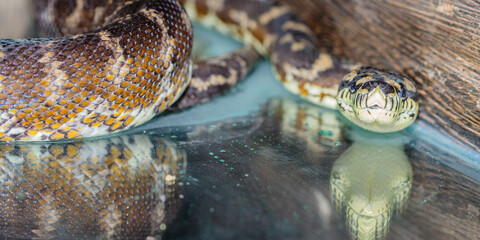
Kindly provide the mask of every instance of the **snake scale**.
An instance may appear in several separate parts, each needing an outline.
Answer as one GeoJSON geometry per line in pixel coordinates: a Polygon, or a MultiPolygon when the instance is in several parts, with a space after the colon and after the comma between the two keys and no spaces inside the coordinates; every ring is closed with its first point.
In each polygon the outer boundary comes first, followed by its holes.
{"type": "Polygon", "coordinates": [[[203,102],[235,85],[247,72],[258,57],[257,53],[248,47],[226,57],[195,67],[190,57],[193,37],[189,16],[198,21],[242,40],[270,59],[276,76],[288,90],[312,102],[326,107],[337,108],[351,121],[364,128],[374,131],[385,132],[396,131],[404,128],[414,121],[418,112],[416,89],[410,80],[398,74],[373,68],[359,68],[358,64],[342,62],[319,50],[315,43],[315,36],[308,26],[287,7],[269,0],[201,0],[197,1],[155,0],[116,1],[108,0],[39,0],[35,2],[37,20],[41,28],[38,33],[49,38],[18,40],[0,39],[0,141],[36,141],[70,139],[99,136],[126,130],[144,123],[173,105],[190,86],[178,107],[184,107],[203,102]]]}

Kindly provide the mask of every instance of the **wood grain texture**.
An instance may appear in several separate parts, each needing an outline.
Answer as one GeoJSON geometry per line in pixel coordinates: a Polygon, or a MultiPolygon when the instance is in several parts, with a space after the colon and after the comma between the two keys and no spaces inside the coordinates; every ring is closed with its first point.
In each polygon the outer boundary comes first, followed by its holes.
{"type": "MultiPolygon", "coordinates": [[[[449,155],[440,149],[422,141],[416,141],[410,145],[409,157],[413,168],[413,182],[412,193],[409,206],[404,214],[393,223],[390,233],[391,239],[477,239],[480,235],[480,182],[444,164],[446,162],[453,162],[454,156],[449,155]]],[[[476,177],[480,174],[477,169],[476,177]]]]}
{"type": "Polygon", "coordinates": [[[318,36],[320,45],[338,57],[394,70],[414,78],[420,90],[421,106],[420,119],[432,125],[450,136],[456,141],[480,151],[480,1],[468,0],[389,0],[379,1],[357,0],[312,0],[294,1],[282,0],[287,4],[293,7],[314,30],[318,36]]]}

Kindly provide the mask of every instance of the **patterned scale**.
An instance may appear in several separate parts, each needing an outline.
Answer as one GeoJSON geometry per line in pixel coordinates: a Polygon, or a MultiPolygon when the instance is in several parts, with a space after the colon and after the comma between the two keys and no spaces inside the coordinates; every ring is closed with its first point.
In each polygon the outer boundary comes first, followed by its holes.
{"type": "MultiPolygon", "coordinates": [[[[94,8],[96,15],[91,19],[101,27],[92,24],[91,30],[80,27],[90,23],[78,22],[78,31],[92,30],[84,34],[50,39],[22,40],[0,40],[0,140],[51,140],[102,135],[118,130],[124,130],[143,123],[172,104],[189,84],[192,65],[189,57],[192,43],[192,31],[190,22],[180,4],[175,1],[155,1],[118,1],[119,8],[108,11],[101,7],[94,8]],[[97,23],[98,17],[106,20],[97,23]],[[106,14],[100,14],[102,8],[106,14]]],[[[79,15],[78,19],[67,18],[65,21],[70,25],[83,18],[84,10],[90,7],[85,0],[85,4],[68,9],[77,12],[63,15],[74,16],[79,15]]],[[[47,11],[68,11],[55,6],[63,6],[61,1],[48,1],[47,11]]],[[[55,22],[51,22],[46,29],[65,34],[62,26],[55,28],[55,22]]]]}
{"type": "Polygon", "coordinates": [[[178,182],[186,168],[186,157],[184,152],[180,150],[173,144],[159,138],[142,135],[133,135],[92,141],[51,144],[10,145],[0,147],[0,236],[10,238],[77,239],[145,239],[147,236],[161,234],[162,225],[166,226],[177,209],[178,182]]]}

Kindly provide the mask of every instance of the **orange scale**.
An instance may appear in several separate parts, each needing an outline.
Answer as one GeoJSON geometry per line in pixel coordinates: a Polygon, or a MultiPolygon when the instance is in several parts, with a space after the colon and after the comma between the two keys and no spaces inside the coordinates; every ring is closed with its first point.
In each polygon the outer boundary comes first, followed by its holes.
{"type": "Polygon", "coordinates": [[[148,62],[150,62],[152,58],[149,56],[152,54],[148,54],[148,55],[144,57],[143,62],[145,62],[141,65],[143,66],[144,64],[148,64],[148,62]]]}
{"type": "Polygon", "coordinates": [[[57,114],[55,116],[54,114],[51,118],[57,121],[59,121],[57,120],[61,118],[64,116],[57,114]]]}
{"type": "Polygon", "coordinates": [[[16,105],[15,108],[17,109],[21,109],[25,108],[25,104],[18,104],[20,105],[16,105]]]}
{"type": "Polygon", "coordinates": [[[132,101],[129,105],[130,108],[135,108],[137,105],[138,101],[132,101]]]}
{"type": "Polygon", "coordinates": [[[88,84],[85,86],[85,90],[89,91],[93,91],[96,87],[96,85],[92,84],[88,83],[90,84],[88,84]]]}
{"type": "Polygon", "coordinates": [[[131,116],[129,116],[124,122],[125,125],[127,126],[131,124],[135,119],[135,117],[131,116]]]}
{"type": "Polygon", "coordinates": [[[90,96],[90,92],[83,90],[79,93],[80,95],[80,97],[84,98],[88,97],[89,94],[90,96]]]}
{"type": "Polygon", "coordinates": [[[135,99],[136,98],[136,94],[135,94],[131,92],[130,93],[127,98],[129,101],[130,99],[130,101],[135,99]]]}
{"type": "Polygon", "coordinates": [[[137,77],[135,77],[132,82],[132,83],[136,83],[135,84],[140,82],[141,80],[141,78],[137,77]]]}
{"type": "Polygon", "coordinates": [[[130,83],[126,81],[122,81],[120,84],[120,87],[125,89],[126,88],[130,85],[130,83]]]}
{"type": "Polygon", "coordinates": [[[32,125],[32,126],[34,130],[42,130],[45,126],[46,125],[42,122],[39,122],[32,125]]]}
{"type": "Polygon", "coordinates": [[[89,74],[88,74],[84,76],[84,80],[88,82],[90,82],[93,78],[93,76],[89,74]]]}
{"type": "Polygon", "coordinates": [[[125,100],[125,98],[119,97],[115,102],[115,104],[122,104],[125,100]]]}
{"type": "MultiPolygon", "coordinates": [[[[123,112],[118,111],[114,111],[116,112],[112,113],[112,116],[116,118],[120,116],[122,113],[123,112]]],[[[118,105],[114,106],[112,104],[112,108],[115,109],[117,109],[114,107],[118,107],[118,105]]]]}
{"type": "Polygon", "coordinates": [[[114,92],[115,95],[116,93],[115,94],[117,87],[115,85],[111,85],[107,87],[107,91],[114,92]]]}
{"type": "Polygon", "coordinates": [[[166,63],[165,61],[163,65],[164,69],[168,69],[170,65],[170,64],[167,60],[166,63]]]}
{"type": "Polygon", "coordinates": [[[29,114],[32,112],[33,112],[33,108],[31,106],[30,108],[26,108],[22,110],[24,113],[29,114]]]}
{"type": "Polygon", "coordinates": [[[59,98],[58,104],[61,105],[66,105],[69,101],[69,100],[62,98],[60,100],[59,98]]]}
{"type": "Polygon", "coordinates": [[[113,124],[115,120],[115,118],[109,117],[104,121],[104,124],[109,126],[113,124]]]}
{"type": "Polygon", "coordinates": [[[67,114],[67,118],[72,119],[76,117],[77,115],[77,113],[73,112],[71,112],[67,114]]]}
{"type": "Polygon", "coordinates": [[[82,123],[87,124],[89,124],[94,121],[94,118],[93,118],[89,116],[86,117],[82,119],[82,123]]]}
{"type": "Polygon", "coordinates": [[[47,119],[43,122],[47,125],[51,125],[54,121],[53,119],[49,118],[47,119]]]}
{"type": "Polygon", "coordinates": [[[148,102],[144,102],[142,105],[143,108],[145,108],[149,106],[150,104],[150,102],[146,101],[148,102]]]}
{"type": "Polygon", "coordinates": [[[67,104],[66,107],[66,108],[70,110],[74,108],[75,108],[76,104],[75,104],[71,102],[67,104]]]}
{"type": "Polygon", "coordinates": [[[90,105],[90,102],[89,101],[85,101],[81,103],[80,104],[81,107],[86,107],[90,105]]]}
{"type": "Polygon", "coordinates": [[[50,135],[49,139],[52,140],[59,140],[64,138],[64,134],[57,132],[55,133],[51,135],[50,135]]]}
{"type": "Polygon", "coordinates": [[[84,108],[82,107],[76,106],[78,107],[76,107],[72,110],[76,113],[80,113],[84,111],[84,108]]]}
{"type": "Polygon", "coordinates": [[[117,95],[113,94],[112,94],[108,97],[108,101],[111,102],[115,101],[118,97],[117,95]]]}
{"type": "Polygon", "coordinates": [[[22,127],[29,127],[32,123],[34,119],[32,118],[25,118],[25,120],[24,118],[20,124],[22,127]]]}
{"type": "Polygon", "coordinates": [[[8,113],[11,114],[17,114],[18,112],[18,110],[16,109],[11,109],[13,110],[9,110],[8,113]]]}
{"type": "Polygon", "coordinates": [[[82,88],[83,88],[89,83],[85,80],[81,80],[80,83],[79,81],[77,85],[82,88]]]}
{"type": "Polygon", "coordinates": [[[142,87],[145,87],[148,83],[149,82],[145,79],[143,79],[139,85],[142,87]]]}
{"type": "Polygon", "coordinates": [[[78,96],[74,96],[72,101],[77,104],[82,102],[83,100],[84,99],[78,96]]]}
{"type": "Polygon", "coordinates": [[[40,86],[44,87],[48,87],[46,86],[50,85],[50,82],[46,80],[42,80],[40,83],[40,86]]]}
{"type": "Polygon", "coordinates": [[[59,119],[58,122],[62,124],[63,124],[69,121],[70,119],[66,117],[63,117],[59,119]]]}
{"type": "Polygon", "coordinates": [[[148,72],[145,74],[145,78],[150,79],[157,80],[155,79],[157,78],[154,79],[154,75],[153,77],[152,73],[148,72]]]}
{"type": "Polygon", "coordinates": [[[94,77],[91,82],[92,83],[96,85],[98,85],[101,81],[102,83],[102,79],[97,77],[94,77]]]}
{"type": "Polygon", "coordinates": [[[111,95],[111,93],[107,91],[104,91],[101,96],[101,98],[106,99],[111,95]]]}
{"type": "Polygon", "coordinates": [[[66,115],[71,111],[65,108],[62,108],[59,112],[60,115],[66,115]]]}
{"type": "Polygon", "coordinates": [[[32,137],[38,134],[38,131],[29,129],[30,130],[27,130],[26,134],[28,135],[26,136],[32,137]]]}
{"type": "Polygon", "coordinates": [[[105,120],[107,116],[105,115],[99,115],[97,118],[98,121],[104,121],[105,120]]]}
{"type": "Polygon", "coordinates": [[[136,73],[138,70],[138,68],[134,67],[132,68],[128,71],[132,74],[136,74],[136,73]]]}
{"type": "Polygon", "coordinates": [[[76,74],[77,77],[82,78],[84,76],[85,76],[86,73],[83,71],[77,71],[76,74]]]}
{"type": "Polygon", "coordinates": [[[116,87],[111,91],[115,91],[113,92],[117,95],[122,95],[122,92],[123,94],[125,90],[122,88],[116,88],[116,87]]]}
{"type": "Polygon", "coordinates": [[[46,116],[52,116],[57,112],[55,112],[51,110],[48,110],[44,112],[46,116]]]}
{"type": "Polygon", "coordinates": [[[103,93],[105,91],[101,88],[97,87],[93,92],[94,95],[99,95],[103,93]]]}
{"type": "Polygon", "coordinates": [[[69,91],[65,93],[64,96],[65,99],[69,99],[69,100],[73,99],[76,95],[76,94],[70,91],[69,91]]]}
{"type": "Polygon", "coordinates": [[[115,122],[110,128],[112,130],[116,130],[123,125],[123,122],[119,121],[115,122]]]}
{"type": "Polygon", "coordinates": [[[98,127],[102,125],[102,122],[95,122],[89,125],[94,128],[98,127]]]}

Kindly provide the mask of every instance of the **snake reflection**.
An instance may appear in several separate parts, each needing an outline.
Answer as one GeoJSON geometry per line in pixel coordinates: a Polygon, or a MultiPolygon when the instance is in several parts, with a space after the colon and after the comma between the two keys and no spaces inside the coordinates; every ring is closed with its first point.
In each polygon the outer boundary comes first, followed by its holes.
{"type": "Polygon", "coordinates": [[[377,134],[368,134],[368,136],[349,136],[347,130],[347,136],[343,136],[346,126],[340,121],[336,112],[326,110],[320,111],[313,105],[286,99],[273,99],[268,104],[268,109],[280,114],[281,129],[284,133],[293,134],[306,142],[306,147],[320,156],[327,151],[334,153],[339,152],[335,146],[345,142],[345,138],[353,141],[352,145],[347,148],[334,163],[330,176],[331,200],[338,214],[345,222],[351,238],[356,239],[382,239],[386,238],[392,218],[401,214],[407,205],[412,185],[412,168],[404,150],[403,141],[400,136],[381,136],[377,134]],[[318,138],[312,136],[319,133],[318,138]]]}
{"type": "Polygon", "coordinates": [[[157,137],[142,135],[130,135],[84,142],[31,144],[27,145],[0,145],[0,236],[11,238],[36,238],[60,239],[96,238],[134,239],[161,234],[177,208],[175,196],[178,189],[178,180],[182,177],[186,164],[186,154],[172,143],[157,137]]]}

